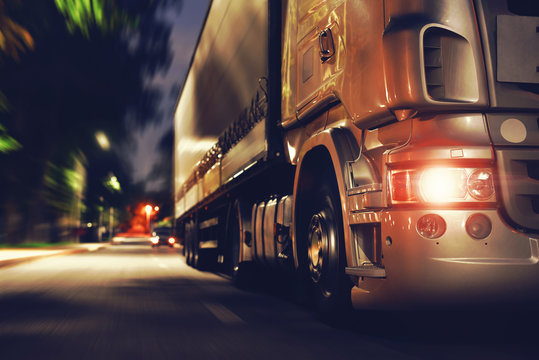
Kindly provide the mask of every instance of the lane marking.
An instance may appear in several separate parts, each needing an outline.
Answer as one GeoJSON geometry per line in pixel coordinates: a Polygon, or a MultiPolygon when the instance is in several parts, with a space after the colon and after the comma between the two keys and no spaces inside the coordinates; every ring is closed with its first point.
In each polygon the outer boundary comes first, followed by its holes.
{"type": "Polygon", "coordinates": [[[218,303],[211,303],[203,302],[203,305],[218,319],[225,324],[241,324],[246,323],[241,318],[223,305],[218,303]]]}

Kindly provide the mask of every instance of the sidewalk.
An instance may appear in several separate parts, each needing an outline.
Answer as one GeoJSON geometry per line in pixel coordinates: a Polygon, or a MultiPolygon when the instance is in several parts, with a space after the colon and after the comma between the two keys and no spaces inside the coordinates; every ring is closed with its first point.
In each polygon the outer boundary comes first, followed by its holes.
{"type": "Polygon", "coordinates": [[[46,248],[34,249],[0,249],[0,268],[8,266],[16,265],[21,263],[35,260],[46,257],[62,255],[66,255],[98,250],[108,245],[108,243],[90,243],[86,244],[77,244],[46,248]]]}

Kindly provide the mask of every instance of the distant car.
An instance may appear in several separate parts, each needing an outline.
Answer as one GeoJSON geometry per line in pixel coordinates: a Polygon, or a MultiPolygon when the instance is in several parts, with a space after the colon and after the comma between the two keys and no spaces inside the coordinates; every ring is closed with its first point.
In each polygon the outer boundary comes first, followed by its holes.
{"type": "Polygon", "coordinates": [[[150,241],[150,237],[148,233],[143,233],[127,232],[125,233],[119,233],[114,236],[110,241],[110,245],[115,245],[126,244],[131,245],[148,244],[150,241]]]}
{"type": "Polygon", "coordinates": [[[151,243],[152,243],[152,247],[154,247],[162,245],[167,245],[171,247],[173,247],[176,242],[176,239],[172,232],[170,228],[155,228],[150,239],[151,243]]]}

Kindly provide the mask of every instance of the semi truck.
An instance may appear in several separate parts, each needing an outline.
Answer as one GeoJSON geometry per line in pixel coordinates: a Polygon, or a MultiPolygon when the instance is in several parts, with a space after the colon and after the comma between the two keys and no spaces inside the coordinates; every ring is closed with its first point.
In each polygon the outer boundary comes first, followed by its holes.
{"type": "Polygon", "coordinates": [[[534,302],[538,300],[539,280],[539,11],[532,0],[215,0],[211,2],[175,110],[174,184],[175,226],[184,241],[186,262],[193,267],[216,266],[234,279],[246,279],[255,265],[273,276],[291,280],[311,298],[321,313],[329,314],[351,303],[356,308],[402,308],[429,306],[534,302]]]}

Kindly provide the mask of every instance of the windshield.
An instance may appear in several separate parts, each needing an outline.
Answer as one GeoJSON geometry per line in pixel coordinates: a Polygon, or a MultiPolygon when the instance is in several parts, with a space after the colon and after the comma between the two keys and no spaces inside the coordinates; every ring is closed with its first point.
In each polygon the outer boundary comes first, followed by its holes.
{"type": "Polygon", "coordinates": [[[154,232],[159,236],[167,236],[171,234],[171,229],[169,228],[157,228],[159,229],[154,229],[154,232]]]}

